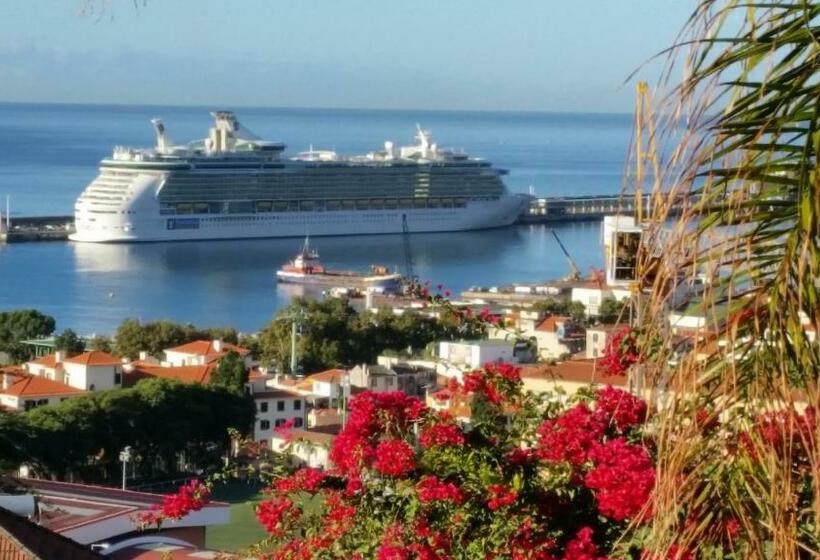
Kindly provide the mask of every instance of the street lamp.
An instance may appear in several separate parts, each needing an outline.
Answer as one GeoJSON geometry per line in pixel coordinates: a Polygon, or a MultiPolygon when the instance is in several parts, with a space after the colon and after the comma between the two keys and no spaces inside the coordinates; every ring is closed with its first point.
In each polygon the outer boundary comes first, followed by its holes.
{"type": "Polygon", "coordinates": [[[131,446],[126,446],[119,454],[119,460],[122,464],[122,490],[126,490],[126,474],[127,464],[132,458],[131,450],[131,446]]]}

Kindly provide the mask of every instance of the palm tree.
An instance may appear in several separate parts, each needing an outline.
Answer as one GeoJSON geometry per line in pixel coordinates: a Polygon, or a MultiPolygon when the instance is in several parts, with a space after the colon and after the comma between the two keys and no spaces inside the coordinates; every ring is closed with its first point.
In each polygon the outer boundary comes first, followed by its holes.
{"type": "Polygon", "coordinates": [[[820,1],[700,0],[669,56],[669,77],[680,68],[684,76],[662,103],[657,131],[650,126],[647,144],[665,157],[648,158],[639,154],[639,163],[653,162],[654,187],[648,223],[652,232],[670,219],[671,202],[684,200],[684,209],[663,241],[663,253],[644,243],[639,269],[644,285],[638,304],[647,359],[638,371],[653,388],[661,410],[657,437],[659,465],[653,523],[639,533],[648,548],[664,556],[687,550],[700,552],[698,557],[767,558],[816,557],[820,552],[820,496],[817,484],[820,467],[817,427],[797,431],[791,418],[799,418],[805,404],[820,405],[820,348],[811,331],[820,325],[820,160],[820,1]],[[669,366],[681,338],[666,318],[669,307],[680,304],[681,293],[686,293],[685,304],[703,313],[705,327],[687,342],[695,347],[682,359],[669,366]],[[705,430],[703,418],[722,419],[721,429],[705,430]],[[776,435],[754,427],[767,417],[776,435]],[[750,452],[737,451],[738,437],[750,452]],[[798,447],[804,455],[795,460],[798,447]]]}

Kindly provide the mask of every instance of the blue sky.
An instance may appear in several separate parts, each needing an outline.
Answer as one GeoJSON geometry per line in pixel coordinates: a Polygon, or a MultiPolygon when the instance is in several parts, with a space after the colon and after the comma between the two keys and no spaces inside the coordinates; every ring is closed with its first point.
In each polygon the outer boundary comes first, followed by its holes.
{"type": "MultiPolygon", "coordinates": [[[[133,0],[14,0],[0,3],[0,101],[308,107],[417,108],[485,110],[627,112],[633,108],[634,85],[621,85],[630,72],[671,42],[694,6],[693,0],[403,0],[144,0],[135,10],[133,0]],[[103,15],[79,13],[86,4],[107,9],[103,15]]],[[[649,64],[639,75],[653,83],[658,77],[660,63],[649,64]]]]}

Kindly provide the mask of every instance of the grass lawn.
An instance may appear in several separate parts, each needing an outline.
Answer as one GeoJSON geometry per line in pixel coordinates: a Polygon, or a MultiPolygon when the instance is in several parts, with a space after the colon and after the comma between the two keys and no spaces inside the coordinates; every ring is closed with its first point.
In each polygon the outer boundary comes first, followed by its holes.
{"type": "Polygon", "coordinates": [[[234,481],[227,484],[215,485],[212,499],[230,503],[230,522],[225,525],[216,525],[207,528],[206,539],[207,548],[225,551],[240,551],[262,540],[266,535],[265,531],[257,521],[254,512],[254,505],[263,498],[261,491],[262,485],[234,481]]]}

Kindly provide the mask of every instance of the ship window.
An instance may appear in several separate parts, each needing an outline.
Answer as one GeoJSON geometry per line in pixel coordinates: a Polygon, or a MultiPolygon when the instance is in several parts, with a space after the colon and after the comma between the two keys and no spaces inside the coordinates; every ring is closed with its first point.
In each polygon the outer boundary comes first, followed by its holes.
{"type": "Polygon", "coordinates": [[[370,208],[375,209],[382,209],[384,206],[384,201],[381,199],[371,199],[370,202],[370,208]]]}
{"type": "Polygon", "coordinates": [[[299,205],[298,201],[289,201],[287,206],[287,210],[290,211],[298,211],[299,207],[299,205]]]}
{"type": "Polygon", "coordinates": [[[279,212],[286,211],[288,206],[288,205],[286,201],[276,201],[278,202],[274,202],[274,210],[279,212]]]}
{"type": "Polygon", "coordinates": [[[176,212],[180,214],[191,214],[193,209],[191,204],[189,203],[179,203],[176,207],[176,212]]]}
{"type": "Polygon", "coordinates": [[[413,203],[412,199],[400,199],[399,202],[399,207],[402,208],[412,208],[413,204],[413,203]]]}
{"type": "Polygon", "coordinates": [[[448,208],[452,207],[453,203],[452,199],[450,198],[442,198],[441,201],[442,207],[448,208]]]}
{"type": "Polygon", "coordinates": [[[256,212],[271,212],[273,205],[273,201],[258,201],[255,203],[256,207],[256,212]]]}
{"type": "Polygon", "coordinates": [[[384,208],[387,209],[396,209],[397,207],[397,203],[396,199],[386,199],[384,202],[384,208]]]}
{"type": "Polygon", "coordinates": [[[209,213],[209,205],[206,203],[196,203],[194,206],[194,213],[200,214],[205,213],[209,213]]]}
{"type": "Polygon", "coordinates": [[[340,208],[340,201],[336,200],[328,200],[326,203],[326,208],[328,211],[332,211],[339,210],[340,208]]]}
{"type": "Polygon", "coordinates": [[[367,210],[369,207],[369,201],[367,200],[357,200],[356,203],[356,208],[360,210],[367,210]]]}
{"type": "Polygon", "coordinates": [[[300,210],[303,211],[311,211],[314,209],[314,205],[313,201],[301,201],[300,204],[300,210]]]}
{"type": "Polygon", "coordinates": [[[354,209],[354,201],[350,200],[345,200],[343,201],[342,202],[342,208],[345,209],[354,209]]]}
{"type": "Polygon", "coordinates": [[[426,199],[422,198],[423,199],[418,199],[414,200],[413,206],[416,208],[426,208],[426,199]]]}
{"type": "Polygon", "coordinates": [[[434,198],[429,198],[428,201],[428,207],[431,208],[437,208],[441,206],[440,199],[434,198]]]}

